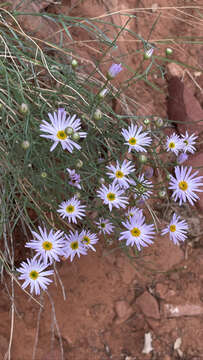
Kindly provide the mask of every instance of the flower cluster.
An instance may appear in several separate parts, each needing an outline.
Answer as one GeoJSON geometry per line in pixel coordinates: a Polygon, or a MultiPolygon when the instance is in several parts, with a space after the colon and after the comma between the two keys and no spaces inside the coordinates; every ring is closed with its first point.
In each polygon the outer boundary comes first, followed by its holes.
{"type": "MultiPolygon", "coordinates": [[[[135,200],[138,197],[145,201],[152,193],[151,189],[152,187],[152,183],[144,178],[144,174],[140,174],[136,180],[128,176],[137,171],[131,161],[124,160],[121,165],[117,159],[116,165],[111,164],[107,166],[107,174],[111,180],[113,180],[112,184],[105,186],[104,183],[97,192],[98,196],[103,200],[104,204],[108,205],[111,212],[113,207],[120,208],[120,207],[124,208],[128,205],[129,201],[127,196],[123,196],[124,192],[130,188],[130,193],[135,192],[134,196],[135,200]]],[[[145,147],[150,145],[152,141],[147,132],[142,132],[142,127],[138,127],[138,126],[131,123],[127,130],[122,128],[122,134],[124,139],[128,141],[124,143],[129,145],[128,152],[134,151],[138,152],[142,151],[146,152],[145,147]]]]}
{"type": "MultiPolygon", "coordinates": [[[[175,166],[175,176],[170,175],[169,190],[172,190],[172,199],[179,202],[180,206],[188,201],[192,206],[199,198],[196,192],[202,192],[203,190],[199,188],[203,185],[202,180],[203,176],[198,176],[198,170],[192,174],[192,167],[182,166],[175,166]]],[[[177,163],[180,165],[188,160],[188,153],[194,154],[196,150],[195,146],[196,142],[197,136],[194,134],[189,135],[186,130],[185,134],[178,135],[174,133],[166,138],[166,150],[174,153],[177,157],[177,163]]],[[[174,213],[170,222],[168,226],[162,230],[161,234],[163,235],[169,233],[170,238],[175,244],[179,244],[180,241],[184,241],[187,237],[186,234],[188,230],[188,225],[185,220],[181,220],[179,216],[174,213]]]]}
{"type": "MultiPolygon", "coordinates": [[[[140,198],[143,200],[147,200],[152,193],[152,183],[146,179],[145,180],[144,174],[140,174],[136,177],[131,177],[136,171],[135,166],[131,163],[133,162],[125,160],[121,163],[117,160],[115,165],[111,164],[107,166],[107,174],[113,183],[106,185],[103,184],[97,192],[98,197],[103,200],[103,203],[109,207],[110,213],[114,207],[118,209],[122,208],[124,209],[129,205],[131,194],[134,194],[134,199],[140,198]]],[[[155,229],[153,224],[149,225],[145,222],[145,217],[142,210],[135,207],[127,209],[126,216],[129,219],[125,222],[121,221],[121,224],[129,230],[120,233],[119,240],[126,240],[126,246],[132,246],[136,245],[137,249],[141,251],[141,246],[146,246],[152,243],[152,239],[155,234],[155,229]]],[[[129,146],[128,152],[134,151],[139,152],[146,152],[145,147],[150,146],[152,140],[148,135],[148,133],[142,131],[142,126],[139,127],[131,123],[127,130],[123,128],[121,133],[126,141],[125,144],[129,146]]],[[[108,223],[104,223],[100,219],[100,223],[96,223],[101,226],[101,231],[108,231],[107,226],[108,223]]]]}
{"type": "Polygon", "coordinates": [[[36,254],[33,258],[22,262],[20,267],[16,269],[20,274],[19,279],[24,280],[22,287],[24,289],[28,286],[30,286],[30,292],[39,295],[40,293],[40,288],[45,291],[52,280],[46,277],[54,274],[54,270],[47,270],[55,261],[59,262],[61,258],[70,258],[71,262],[75,256],[86,255],[89,248],[95,252],[93,245],[98,242],[98,238],[96,234],[92,233],[88,230],[84,230],[80,233],[71,231],[68,235],[63,233],[65,232],[57,230],[55,233],[53,229],[48,233],[46,227],[42,228],[38,226],[39,232],[32,231],[33,239],[29,242],[27,242],[25,246],[34,250],[36,254]]]}
{"type": "MultiPolygon", "coordinates": [[[[97,233],[92,232],[88,229],[83,228],[82,223],[88,211],[88,205],[79,200],[80,194],[75,188],[85,192],[85,184],[83,180],[82,171],[74,169],[66,168],[67,182],[70,186],[72,196],[68,194],[58,206],[56,213],[69,224],[80,225],[80,230],[71,230],[67,234],[60,230],[56,231],[52,229],[48,232],[46,228],[39,227],[39,232],[32,231],[33,239],[27,242],[25,246],[35,251],[34,258],[23,263],[17,270],[20,274],[19,278],[24,281],[22,287],[26,288],[29,284],[31,293],[40,294],[40,289],[45,290],[52,281],[49,277],[54,274],[54,270],[49,269],[55,262],[59,262],[61,258],[73,260],[76,256],[86,255],[89,249],[96,251],[94,246],[99,241],[99,235],[109,235],[119,230],[118,241],[125,241],[126,246],[136,247],[139,252],[142,248],[152,244],[155,236],[155,224],[149,224],[146,219],[144,210],[137,207],[141,202],[146,203],[154,191],[153,183],[149,179],[154,175],[154,169],[150,166],[146,172],[143,168],[147,160],[146,151],[151,152],[153,141],[153,132],[144,131],[142,127],[132,122],[127,128],[122,128],[119,136],[123,139],[123,146],[127,145],[126,149],[131,155],[131,161],[135,154],[142,166],[142,172],[137,169],[137,165],[125,158],[106,163],[106,172],[102,180],[102,185],[94,190],[102,208],[107,208],[109,216],[101,216],[93,223],[97,228],[97,233]],[[114,224],[109,220],[114,218],[114,212],[118,214],[119,220],[114,224]]],[[[68,151],[71,155],[74,150],[81,150],[78,140],[87,138],[83,143],[88,143],[88,135],[83,129],[83,125],[80,119],[75,115],[71,116],[67,114],[64,108],[60,108],[55,112],[48,115],[50,122],[43,120],[40,126],[41,137],[49,139],[53,142],[50,151],[54,150],[60,142],[62,150],[68,151]]],[[[202,176],[197,176],[199,171],[192,172],[192,167],[175,166],[174,175],[170,175],[169,188],[172,192],[172,199],[179,202],[180,206],[187,201],[192,205],[198,200],[197,192],[201,192],[202,176]]],[[[177,164],[181,164],[188,159],[188,153],[194,154],[197,135],[185,133],[179,136],[175,133],[167,137],[164,145],[165,151],[174,153],[177,157],[177,164]]],[[[186,239],[189,225],[174,212],[168,225],[161,231],[161,235],[169,234],[170,239],[177,245],[186,239]]],[[[113,64],[107,72],[107,83],[112,80],[123,70],[121,64],[113,64]]],[[[104,88],[99,92],[98,101],[102,101],[103,97],[108,93],[108,89],[104,88]]],[[[102,112],[97,108],[97,114],[92,119],[101,120],[102,112]]],[[[84,164],[78,159],[76,167],[80,168],[84,164]]],[[[92,186],[96,188],[97,180],[92,186]]],[[[99,158],[98,164],[103,166],[99,158]]],[[[152,56],[152,50],[147,56],[152,56]]]]}
{"type": "MultiPolygon", "coordinates": [[[[191,153],[193,154],[196,150],[196,148],[194,146],[196,142],[197,136],[194,135],[196,134],[193,134],[189,136],[188,132],[186,131],[185,135],[183,134],[180,136],[175,133],[174,133],[170,136],[167,137],[166,142],[166,149],[168,152],[170,151],[178,155],[180,151],[181,152],[186,155],[186,153],[191,153]]],[[[187,160],[186,156],[184,161],[187,160]]]]}
{"type": "Polygon", "coordinates": [[[120,208],[125,208],[129,203],[129,198],[130,194],[134,194],[134,198],[136,199],[138,198],[144,200],[148,199],[152,193],[151,189],[152,189],[153,185],[149,180],[145,179],[144,174],[140,174],[136,180],[128,177],[129,174],[135,172],[135,169],[133,165],[131,165],[131,161],[124,160],[121,166],[117,160],[116,166],[112,165],[107,166],[107,169],[111,171],[106,174],[113,180],[112,184],[106,185],[102,184],[101,188],[97,192],[98,196],[103,200],[103,203],[109,206],[109,209],[111,212],[113,207],[120,208]],[[128,189],[128,196],[123,196],[128,189]]]}

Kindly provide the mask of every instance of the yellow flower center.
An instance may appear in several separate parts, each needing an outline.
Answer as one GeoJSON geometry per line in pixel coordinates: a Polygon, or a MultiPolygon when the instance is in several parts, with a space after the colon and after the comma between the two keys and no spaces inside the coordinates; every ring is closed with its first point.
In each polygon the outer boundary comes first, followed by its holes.
{"type": "Polygon", "coordinates": [[[37,279],[39,275],[39,274],[36,270],[32,270],[29,274],[29,277],[33,280],[37,280],[37,279]]]}
{"type": "Polygon", "coordinates": [[[75,211],[75,207],[72,205],[68,205],[66,208],[66,212],[69,213],[73,213],[75,211]]]}
{"type": "Polygon", "coordinates": [[[42,246],[44,250],[48,251],[52,249],[53,248],[53,244],[51,242],[47,241],[43,242],[42,246]]]}
{"type": "Polygon", "coordinates": [[[186,191],[188,188],[188,183],[185,181],[180,181],[178,185],[179,185],[179,189],[180,189],[184,191],[186,191]]]}
{"type": "Polygon", "coordinates": [[[136,145],[136,141],[137,142],[135,138],[133,137],[128,140],[128,141],[130,145],[136,145]]]}
{"type": "Polygon", "coordinates": [[[123,178],[124,174],[122,171],[118,170],[117,172],[116,170],[115,176],[118,178],[123,178]]]}
{"type": "Polygon", "coordinates": [[[171,232],[175,232],[176,230],[176,225],[170,225],[170,230],[171,232]]]}
{"type": "Polygon", "coordinates": [[[72,250],[77,250],[79,246],[78,241],[73,241],[75,242],[72,242],[70,246],[71,246],[72,250]]]}
{"type": "Polygon", "coordinates": [[[116,199],[116,195],[113,193],[109,192],[107,195],[107,199],[110,201],[114,201],[116,199]]]}
{"type": "Polygon", "coordinates": [[[84,236],[82,240],[82,243],[83,241],[86,245],[90,244],[91,241],[89,237],[88,236],[84,236]]]}
{"type": "Polygon", "coordinates": [[[184,142],[187,146],[188,145],[188,141],[186,140],[184,140],[184,142]]]}
{"type": "Polygon", "coordinates": [[[57,135],[58,139],[63,140],[65,140],[67,137],[67,135],[64,130],[59,130],[57,133],[57,135]]]}
{"type": "Polygon", "coordinates": [[[136,237],[140,236],[141,232],[139,229],[139,228],[136,227],[134,228],[130,231],[132,236],[136,237]]]}
{"type": "Polygon", "coordinates": [[[102,223],[100,224],[101,228],[105,228],[106,224],[104,223],[102,223]]]}
{"type": "Polygon", "coordinates": [[[174,147],[175,149],[175,143],[174,142],[170,142],[169,144],[169,148],[173,149],[174,147]]]}

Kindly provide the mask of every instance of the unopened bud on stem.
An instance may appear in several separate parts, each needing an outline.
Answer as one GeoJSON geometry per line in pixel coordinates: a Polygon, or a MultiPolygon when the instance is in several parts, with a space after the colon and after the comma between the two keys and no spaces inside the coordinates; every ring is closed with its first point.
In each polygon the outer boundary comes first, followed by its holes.
{"type": "Polygon", "coordinates": [[[102,113],[100,109],[96,109],[96,111],[94,113],[94,119],[96,120],[100,120],[102,117],[102,113]]]}
{"type": "Polygon", "coordinates": [[[66,135],[70,136],[71,135],[74,133],[74,129],[71,127],[67,127],[65,130],[66,135]]]}
{"type": "Polygon", "coordinates": [[[173,51],[171,48],[166,48],[165,52],[167,56],[170,55],[172,55],[173,51]]]}
{"type": "Polygon", "coordinates": [[[43,178],[46,178],[47,176],[47,174],[44,170],[41,174],[42,179],[43,178]]]}
{"type": "Polygon", "coordinates": [[[108,93],[108,89],[106,88],[105,88],[99,92],[98,97],[101,99],[103,99],[106,95],[108,93]]]}
{"type": "Polygon", "coordinates": [[[160,190],[158,194],[160,198],[164,198],[166,196],[166,192],[163,188],[163,190],[160,190]]]}
{"type": "Polygon", "coordinates": [[[27,104],[23,103],[22,103],[19,108],[20,113],[24,115],[24,114],[28,113],[28,111],[29,109],[27,104]]]}
{"type": "Polygon", "coordinates": [[[146,155],[142,154],[140,155],[139,156],[139,161],[142,163],[146,163],[148,159],[146,155]]]}
{"type": "Polygon", "coordinates": [[[78,65],[78,63],[76,59],[73,59],[71,63],[72,68],[75,69],[78,65]]]}
{"type": "Polygon", "coordinates": [[[146,118],[147,119],[143,119],[145,120],[143,121],[145,125],[149,125],[150,123],[150,119],[146,118]]]}
{"type": "Polygon", "coordinates": [[[76,133],[73,133],[71,137],[74,141],[78,141],[80,138],[80,137],[79,133],[75,132],[76,133]]]}
{"type": "Polygon", "coordinates": [[[25,148],[25,150],[29,148],[30,146],[30,145],[29,141],[25,140],[26,141],[23,141],[21,145],[24,150],[25,148]]]}
{"type": "Polygon", "coordinates": [[[79,168],[81,168],[83,165],[83,161],[79,159],[76,163],[76,167],[79,168]]]}

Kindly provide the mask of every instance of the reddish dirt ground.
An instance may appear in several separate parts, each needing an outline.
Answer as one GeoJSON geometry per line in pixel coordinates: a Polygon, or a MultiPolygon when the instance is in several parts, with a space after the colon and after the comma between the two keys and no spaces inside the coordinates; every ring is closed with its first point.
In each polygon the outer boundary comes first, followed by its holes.
{"type": "MultiPolygon", "coordinates": [[[[59,273],[68,298],[64,301],[60,283],[52,284],[49,289],[49,295],[45,293],[39,300],[44,306],[40,316],[38,340],[36,351],[36,359],[42,360],[61,359],[60,338],[63,345],[64,359],[73,360],[144,359],[179,359],[178,353],[174,348],[174,344],[177,338],[182,338],[181,350],[184,355],[183,359],[201,359],[203,352],[203,329],[202,325],[203,307],[203,293],[202,289],[203,275],[203,247],[194,248],[190,246],[181,249],[166,238],[157,239],[153,247],[143,250],[140,258],[131,260],[120,250],[105,249],[102,241],[95,252],[76,260],[72,264],[66,261],[58,266],[59,273]],[[144,341],[144,334],[149,332],[152,336],[153,342],[153,352],[147,355],[142,353],[144,341]],[[52,307],[54,303],[55,309],[55,315],[52,307]],[[57,325],[54,318],[56,316],[57,325]]],[[[12,354],[12,359],[19,360],[30,359],[35,342],[39,313],[39,305],[34,303],[19,287],[15,286],[15,304],[16,308],[12,354]]],[[[0,302],[1,322],[1,354],[5,353],[8,342],[10,315],[10,304],[4,286],[2,286],[0,302]]]]}
{"type": "MultiPolygon", "coordinates": [[[[67,296],[64,300],[61,286],[57,280],[49,288],[49,292],[40,297],[39,301],[44,305],[43,310],[15,284],[15,311],[11,360],[23,360],[32,359],[34,348],[35,360],[149,360],[203,360],[203,244],[201,228],[203,201],[202,196],[198,206],[189,213],[195,234],[187,243],[180,247],[176,246],[167,237],[158,237],[151,247],[143,250],[138,258],[130,258],[120,249],[116,249],[117,242],[107,246],[102,238],[96,252],[70,262],[66,261],[56,265],[67,296]],[[142,353],[144,342],[144,334],[151,332],[153,350],[148,354],[142,353]],[[180,338],[181,342],[179,349],[174,349],[175,341],[180,338]]],[[[137,114],[147,115],[156,114],[182,121],[177,131],[189,130],[198,132],[201,138],[202,126],[199,120],[203,119],[202,98],[203,74],[195,76],[195,70],[176,76],[161,77],[160,73],[155,71],[153,81],[162,91],[158,93],[142,81],[132,85],[129,90],[129,94],[137,98],[137,114]],[[179,103],[173,100],[179,96],[179,103]]],[[[66,0],[60,5],[49,4],[47,10],[76,16],[93,17],[118,9],[146,8],[145,12],[133,12],[138,17],[129,23],[129,28],[147,38],[151,24],[160,13],[159,20],[152,35],[152,39],[175,38],[182,35],[198,37],[202,28],[202,24],[197,23],[194,17],[196,13],[194,9],[187,10],[189,17],[177,10],[167,12],[146,10],[154,3],[150,1],[139,1],[125,0],[121,5],[119,0],[113,0],[109,2],[92,0],[84,1],[72,1],[66,0]]],[[[0,359],[7,359],[3,356],[7,351],[10,334],[11,306],[5,285],[3,282],[0,289],[0,359]]],[[[198,44],[194,45],[174,43],[174,58],[198,68],[203,67],[203,46],[198,44]]],[[[138,46],[128,34],[120,38],[118,54],[124,53],[129,67],[134,68],[139,63],[140,57],[135,57],[134,50],[138,46]]],[[[50,37],[50,25],[47,20],[38,24],[39,19],[22,18],[22,23],[27,30],[34,31],[36,36],[46,38],[50,37]]],[[[157,0],[158,6],[201,6],[203,1],[157,0]]],[[[86,59],[99,56],[92,48],[77,43],[79,53],[86,59]]],[[[198,154],[189,161],[196,166],[202,166],[202,145],[200,144],[198,154]]],[[[111,16],[111,20],[119,24],[125,20],[118,14],[111,16]]],[[[164,55],[165,45],[158,44],[157,55],[164,55]]],[[[75,30],[74,39],[81,40],[84,35],[75,30]]],[[[42,8],[53,1],[45,1],[40,4],[42,8]]],[[[121,74],[118,80],[122,83],[125,75],[121,74]]],[[[117,103],[114,110],[122,111],[117,103]]]]}

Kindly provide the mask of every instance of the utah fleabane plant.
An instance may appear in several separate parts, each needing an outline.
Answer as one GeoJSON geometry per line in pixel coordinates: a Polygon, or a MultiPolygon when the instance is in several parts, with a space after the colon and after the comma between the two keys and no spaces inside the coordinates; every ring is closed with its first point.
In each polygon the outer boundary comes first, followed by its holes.
{"type": "MultiPolygon", "coordinates": [[[[139,50],[143,63],[137,74],[125,62],[125,57],[117,55],[113,60],[114,53],[112,50],[119,46],[119,39],[125,30],[122,24],[114,28],[115,36],[108,37],[108,32],[101,27],[101,19],[89,19],[85,25],[83,19],[73,18],[63,15],[49,14],[49,20],[59,24],[68,33],[78,26],[84,34],[102,45],[97,57],[81,59],[81,54],[66,45],[61,37],[59,44],[46,43],[22,32],[17,20],[17,13],[11,16],[1,7],[1,20],[2,58],[0,67],[1,83],[0,101],[1,129],[1,234],[4,238],[5,248],[2,252],[6,271],[23,281],[22,288],[29,289],[34,296],[47,289],[57,268],[57,263],[62,260],[72,262],[83,255],[93,256],[98,246],[107,246],[111,241],[115,247],[124,248],[133,255],[147,246],[152,246],[159,230],[158,220],[163,217],[161,208],[168,209],[171,205],[177,208],[165,229],[174,243],[178,245],[187,239],[189,230],[183,217],[179,218],[178,209],[195,203],[198,199],[197,193],[202,191],[202,178],[196,170],[181,165],[198,149],[198,138],[196,134],[187,132],[178,134],[171,119],[164,119],[158,114],[138,115],[136,99],[129,97],[128,88],[132,84],[136,87],[138,81],[146,81],[147,85],[152,84],[151,71],[164,76],[165,70],[161,62],[157,63],[156,46],[134,33],[135,38],[139,39],[139,50]],[[21,258],[15,264],[13,234],[15,227],[23,228],[26,239],[25,244],[26,250],[30,249],[30,258],[21,258]],[[165,134],[166,127],[173,128],[171,137],[165,134]],[[13,26],[14,15],[18,30],[13,26]]],[[[131,21],[133,15],[122,14],[131,21]]]]}

